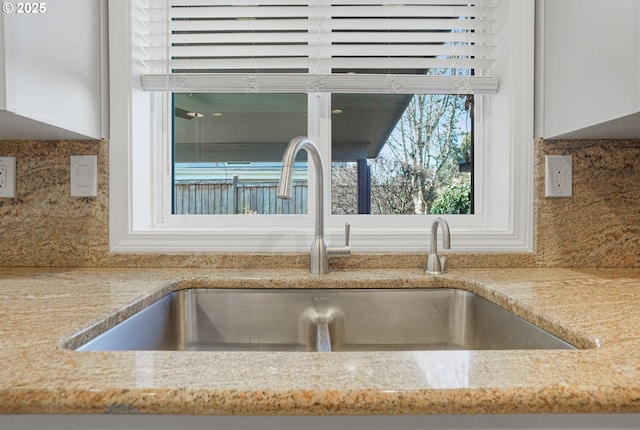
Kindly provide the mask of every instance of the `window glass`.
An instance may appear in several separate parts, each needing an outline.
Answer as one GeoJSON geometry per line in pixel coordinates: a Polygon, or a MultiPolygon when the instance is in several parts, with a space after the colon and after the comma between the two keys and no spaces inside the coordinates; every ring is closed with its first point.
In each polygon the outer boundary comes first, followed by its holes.
{"type": "Polygon", "coordinates": [[[473,110],[473,97],[468,95],[354,94],[333,94],[332,102],[332,213],[337,214],[471,214],[473,206],[472,196],[473,110]]]}
{"type": "Polygon", "coordinates": [[[294,178],[292,199],[288,201],[277,199],[276,192],[280,175],[282,155],[291,137],[307,134],[307,98],[306,94],[232,93],[175,93],[173,99],[173,214],[307,214],[307,183],[306,154],[300,154],[294,178]]]}
{"type": "MultiPolygon", "coordinates": [[[[473,97],[468,95],[378,94],[333,94],[331,98],[332,214],[469,214],[473,212],[472,187],[473,97]]],[[[300,163],[295,170],[293,199],[284,202],[276,197],[282,158],[287,143],[293,137],[306,134],[308,123],[319,119],[308,118],[306,94],[213,93],[178,93],[174,95],[173,194],[173,214],[307,214],[308,184],[304,150],[300,154],[300,163]]]]}

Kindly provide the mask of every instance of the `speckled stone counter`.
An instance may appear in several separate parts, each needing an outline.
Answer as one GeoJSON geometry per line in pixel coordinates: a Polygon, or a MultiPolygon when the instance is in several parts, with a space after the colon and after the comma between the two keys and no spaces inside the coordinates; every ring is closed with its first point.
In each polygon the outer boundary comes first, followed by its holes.
{"type": "Polygon", "coordinates": [[[75,414],[133,413],[154,414],[237,414],[294,415],[432,414],[640,412],[640,269],[453,269],[445,276],[429,277],[417,269],[347,270],[316,278],[302,270],[139,269],[3,269],[0,274],[0,413],[75,414]],[[129,314],[172,290],[191,287],[347,288],[428,288],[455,287],[473,291],[583,348],[579,350],[493,351],[347,352],[323,353],[295,352],[79,352],[63,348],[70,338],[83,329],[98,330],[108,316],[123,309],[129,314]]]}

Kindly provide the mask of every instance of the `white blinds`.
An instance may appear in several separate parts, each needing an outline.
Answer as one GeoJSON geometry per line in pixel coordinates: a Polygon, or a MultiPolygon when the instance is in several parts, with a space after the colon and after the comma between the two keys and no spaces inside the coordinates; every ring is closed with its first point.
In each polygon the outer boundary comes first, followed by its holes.
{"type": "Polygon", "coordinates": [[[359,88],[376,88],[383,92],[494,92],[497,88],[497,79],[487,75],[492,63],[495,19],[499,2],[492,0],[436,0],[244,0],[146,0],[145,13],[146,64],[150,73],[143,78],[143,88],[150,90],[170,89],[174,91],[316,91],[349,92],[359,88]]]}

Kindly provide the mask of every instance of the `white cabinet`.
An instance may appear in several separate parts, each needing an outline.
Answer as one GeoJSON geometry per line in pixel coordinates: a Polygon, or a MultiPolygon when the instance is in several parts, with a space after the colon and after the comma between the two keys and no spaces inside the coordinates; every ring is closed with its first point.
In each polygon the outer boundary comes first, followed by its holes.
{"type": "Polygon", "coordinates": [[[0,139],[98,139],[107,137],[106,102],[107,86],[106,65],[106,52],[103,21],[106,5],[102,0],[56,0],[38,4],[45,6],[41,9],[33,8],[34,3],[4,2],[6,10],[0,14],[0,139]],[[31,5],[27,14],[26,4],[31,5]]]}
{"type": "Polygon", "coordinates": [[[538,2],[537,102],[537,136],[548,138],[575,138],[582,139],[605,138],[640,138],[640,2],[636,0],[542,0],[538,2]]]}

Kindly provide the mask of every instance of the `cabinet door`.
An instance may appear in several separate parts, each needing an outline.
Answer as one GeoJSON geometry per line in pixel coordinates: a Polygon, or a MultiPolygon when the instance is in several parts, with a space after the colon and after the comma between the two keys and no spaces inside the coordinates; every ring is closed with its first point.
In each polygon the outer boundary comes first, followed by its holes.
{"type": "Polygon", "coordinates": [[[542,26],[537,29],[542,32],[537,41],[543,45],[542,62],[543,77],[539,82],[543,88],[543,117],[542,138],[640,138],[640,45],[640,3],[636,0],[548,0],[541,3],[542,26]]]}
{"type": "Polygon", "coordinates": [[[0,129],[0,138],[48,139],[63,138],[90,138],[95,139],[105,137],[103,114],[103,105],[106,101],[105,93],[107,74],[103,71],[107,64],[103,22],[106,17],[106,3],[101,0],[57,0],[53,3],[23,3],[7,2],[12,11],[0,14],[0,29],[2,33],[0,53],[4,67],[0,73],[0,109],[4,110],[0,117],[13,119],[0,129]]]}

